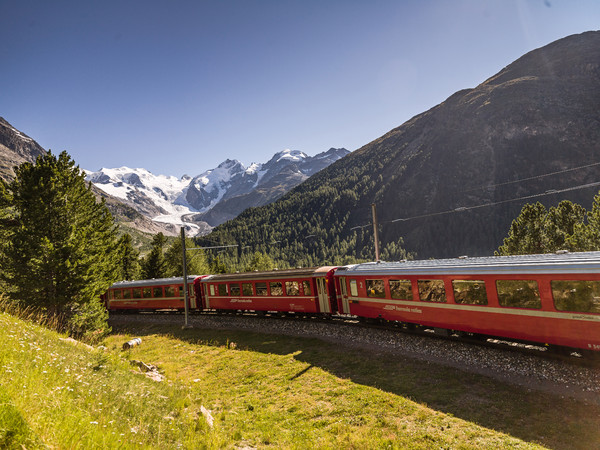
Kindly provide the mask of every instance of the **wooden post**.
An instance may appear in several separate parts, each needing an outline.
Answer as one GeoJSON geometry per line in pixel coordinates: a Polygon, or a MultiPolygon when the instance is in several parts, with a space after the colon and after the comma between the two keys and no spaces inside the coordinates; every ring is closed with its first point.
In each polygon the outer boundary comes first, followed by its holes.
{"type": "Polygon", "coordinates": [[[189,327],[188,320],[188,308],[189,298],[187,278],[187,263],[186,254],[185,231],[185,227],[182,225],[181,230],[182,248],[183,270],[183,275],[184,283],[183,281],[184,291],[184,297],[185,319],[184,326],[185,328],[189,327]]]}
{"type": "Polygon", "coordinates": [[[376,206],[374,202],[371,206],[372,208],[372,217],[374,232],[375,254],[375,258],[378,263],[380,260],[379,239],[378,236],[378,226],[377,219],[376,206]]]}

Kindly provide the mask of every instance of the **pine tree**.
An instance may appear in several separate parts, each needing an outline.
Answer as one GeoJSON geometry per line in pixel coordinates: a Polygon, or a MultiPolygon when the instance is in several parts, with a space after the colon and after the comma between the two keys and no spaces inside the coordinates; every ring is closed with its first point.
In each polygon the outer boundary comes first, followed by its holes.
{"type": "MultiPolygon", "coordinates": [[[[9,184],[0,180],[0,201],[2,234],[4,238],[0,259],[0,276],[11,299],[46,310],[51,315],[64,315],[69,319],[78,314],[90,314],[103,323],[105,316],[99,309],[99,296],[106,291],[115,278],[116,225],[104,202],[97,202],[90,185],[85,182],[84,174],[65,151],[57,157],[49,152],[37,159],[36,164],[25,163],[15,169],[15,179],[9,184]]],[[[86,323],[79,318],[79,328],[85,331],[86,323]]]]}
{"type": "Polygon", "coordinates": [[[546,246],[545,252],[555,252],[559,250],[579,251],[586,250],[577,243],[575,235],[578,231],[579,227],[584,226],[584,222],[586,217],[586,210],[580,205],[567,200],[563,200],[555,207],[550,208],[545,222],[546,246]]]}
{"type": "Polygon", "coordinates": [[[533,204],[527,204],[523,207],[519,216],[512,222],[508,237],[504,239],[503,244],[496,253],[500,255],[531,254],[544,253],[545,248],[544,237],[544,221],[547,214],[547,210],[540,202],[533,204]]]}
{"type": "Polygon", "coordinates": [[[144,258],[141,264],[142,268],[142,279],[163,278],[166,276],[166,266],[164,258],[163,249],[166,242],[166,237],[160,232],[154,236],[150,253],[144,258]]]}
{"type": "Polygon", "coordinates": [[[133,248],[131,235],[124,233],[119,240],[118,245],[117,256],[116,254],[118,269],[118,279],[123,280],[133,280],[138,278],[140,274],[139,252],[133,248]]]}
{"type": "Polygon", "coordinates": [[[556,207],[551,207],[548,211],[541,203],[527,204],[523,207],[519,216],[513,221],[508,236],[495,254],[503,255],[549,253],[561,250],[579,251],[586,250],[591,239],[589,229],[584,223],[586,215],[585,209],[581,205],[564,200],[556,207]]]}
{"type": "Polygon", "coordinates": [[[582,251],[596,251],[600,250],[600,193],[594,197],[591,211],[587,213],[587,225],[583,224],[577,224],[574,228],[573,235],[570,239],[570,245],[582,251]]]}
{"type": "Polygon", "coordinates": [[[273,270],[276,266],[274,261],[269,255],[260,253],[261,252],[255,252],[247,266],[243,269],[246,271],[268,271],[273,270]]]}
{"type": "MultiPolygon", "coordinates": [[[[183,266],[182,243],[181,238],[176,238],[164,254],[165,266],[166,277],[183,276],[183,266]]],[[[202,250],[195,250],[192,252],[186,252],[187,256],[187,273],[191,275],[198,275],[211,273],[206,258],[205,252],[202,250]]],[[[186,239],[186,249],[193,248],[194,244],[191,239],[186,239]]]]}

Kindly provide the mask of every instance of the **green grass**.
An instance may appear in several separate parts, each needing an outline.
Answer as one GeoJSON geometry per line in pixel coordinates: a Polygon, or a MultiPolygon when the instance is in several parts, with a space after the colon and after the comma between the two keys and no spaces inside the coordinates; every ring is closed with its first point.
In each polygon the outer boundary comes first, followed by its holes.
{"type": "Polygon", "coordinates": [[[600,408],[554,395],[528,391],[457,370],[413,360],[351,349],[314,339],[304,339],[238,331],[187,329],[171,326],[146,326],[117,330],[106,341],[107,350],[95,350],[60,339],[60,335],[6,314],[0,314],[0,448],[192,448],[449,448],[595,448],[600,441],[600,408]],[[128,362],[133,359],[156,365],[167,379],[161,383],[150,380],[128,362]],[[123,353],[121,345],[133,337],[142,336],[142,344],[123,353]],[[201,411],[202,406],[210,410],[215,420],[211,429],[201,411]]]}

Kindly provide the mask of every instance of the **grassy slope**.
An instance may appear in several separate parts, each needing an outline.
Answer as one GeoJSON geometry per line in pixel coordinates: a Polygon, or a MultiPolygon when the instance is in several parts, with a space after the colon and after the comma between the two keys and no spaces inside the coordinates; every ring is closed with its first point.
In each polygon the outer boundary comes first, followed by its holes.
{"type": "Polygon", "coordinates": [[[0,448],[34,448],[46,445],[61,448],[178,448],[221,448],[273,446],[277,448],[536,448],[535,441],[554,448],[589,448],[600,441],[600,408],[576,401],[506,386],[484,377],[475,376],[439,366],[351,350],[319,341],[233,331],[182,330],[177,327],[149,327],[119,331],[108,339],[105,353],[63,341],[54,333],[0,313],[0,448]],[[148,380],[129,364],[128,358],[158,365],[168,381],[159,383],[148,380]],[[123,353],[120,345],[134,335],[143,337],[142,345],[123,353]],[[202,405],[211,410],[216,422],[211,430],[200,410],[202,405]]]}

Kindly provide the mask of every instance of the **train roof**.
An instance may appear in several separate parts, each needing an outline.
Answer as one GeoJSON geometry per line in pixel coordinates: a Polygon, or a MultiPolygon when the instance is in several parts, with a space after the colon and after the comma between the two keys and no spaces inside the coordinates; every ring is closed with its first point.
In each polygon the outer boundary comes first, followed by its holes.
{"type": "Polygon", "coordinates": [[[279,279],[305,277],[323,276],[331,270],[336,268],[336,266],[323,266],[321,267],[301,268],[291,269],[275,270],[263,272],[248,272],[229,274],[220,274],[212,275],[202,279],[203,282],[209,282],[222,281],[226,282],[230,281],[279,279]]]}
{"type": "Polygon", "coordinates": [[[600,252],[579,252],[575,253],[562,252],[555,254],[545,254],[481,257],[462,257],[451,259],[423,260],[392,262],[377,262],[360,264],[339,268],[336,273],[340,275],[388,275],[399,274],[414,275],[421,274],[425,275],[462,274],[484,274],[488,273],[501,274],[576,273],[600,273],[600,252]]]}
{"type": "MultiPolygon", "coordinates": [[[[121,288],[142,287],[160,285],[183,284],[183,277],[172,277],[170,278],[161,278],[146,280],[120,281],[113,284],[110,288],[121,288]]],[[[188,275],[187,277],[188,283],[192,283],[195,279],[199,277],[198,275],[188,275]]]]}

